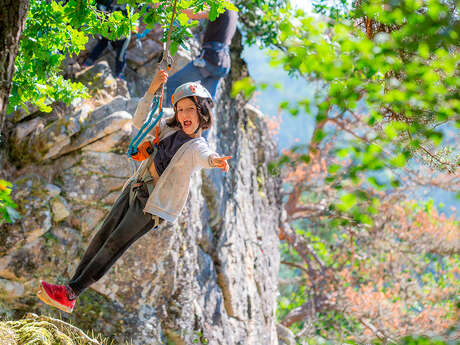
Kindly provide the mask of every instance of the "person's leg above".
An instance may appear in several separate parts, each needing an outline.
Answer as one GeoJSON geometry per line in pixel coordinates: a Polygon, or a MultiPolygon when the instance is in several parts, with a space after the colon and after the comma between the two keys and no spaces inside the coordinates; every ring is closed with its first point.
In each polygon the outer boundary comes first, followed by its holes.
{"type": "Polygon", "coordinates": [[[217,89],[220,78],[218,77],[210,76],[202,80],[202,84],[209,92],[210,93],[213,100],[214,102],[217,89]]]}
{"type": "Polygon", "coordinates": [[[230,69],[228,68],[216,66],[206,61],[206,65],[203,68],[201,72],[204,77],[202,80],[202,85],[206,87],[210,93],[212,97],[213,101],[215,101],[215,98],[220,79],[224,77],[228,74],[230,69]]]}
{"type": "Polygon", "coordinates": [[[84,63],[85,66],[91,66],[100,56],[109,43],[108,39],[104,37],[102,37],[102,38],[98,40],[98,42],[89,55],[86,59],[84,63]]]}
{"type": "MultiPolygon", "coordinates": [[[[216,96],[219,83],[222,77],[228,74],[229,69],[212,65],[207,62],[205,66],[201,71],[206,77],[202,79],[202,85],[209,91],[214,103],[216,100],[216,96]]],[[[209,133],[209,130],[204,130],[202,135],[207,141],[209,133]]]]}
{"type": "Polygon", "coordinates": [[[116,53],[115,62],[115,76],[124,79],[124,73],[126,66],[126,55],[127,49],[123,49],[123,47],[126,41],[126,39],[121,39],[123,40],[112,41],[112,45],[116,53]]]}

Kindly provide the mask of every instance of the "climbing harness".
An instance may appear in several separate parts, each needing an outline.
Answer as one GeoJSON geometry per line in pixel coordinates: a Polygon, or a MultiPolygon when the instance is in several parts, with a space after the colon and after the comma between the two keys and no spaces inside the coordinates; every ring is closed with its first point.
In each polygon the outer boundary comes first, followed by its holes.
{"type": "MultiPolygon", "coordinates": [[[[128,150],[128,156],[134,160],[141,161],[151,156],[155,147],[158,143],[159,139],[159,132],[157,127],[155,140],[151,143],[148,142],[140,144],[146,136],[159,122],[163,115],[163,107],[164,83],[159,91],[157,91],[154,96],[152,109],[146,121],[139,131],[131,141],[128,150]],[[157,117],[153,116],[158,112],[157,117]]],[[[171,34],[173,27],[176,10],[177,0],[174,0],[172,15],[167,38],[166,44],[162,58],[159,64],[160,68],[169,70],[172,63],[172,58],[169,53],[171,34]]]]}
{"type": "MultiPolygon", "coordinates": [[[[157,146],[156,145],[152,147],[152,152],[146,161],[145,160],[135,174],[133,183],[131,184],[129,192],[129,204],[131,208],[139,192],[144,184],[150,196],[151,192],[152,193],[155,185],[154,182],[154,178],[152,177],[148,168],[152,163],[157,150],[157,146]]],[[[160,222],[160,217],[156,215],[151,215],[155,222],[154,227],[158,226],[160,222]]]]}

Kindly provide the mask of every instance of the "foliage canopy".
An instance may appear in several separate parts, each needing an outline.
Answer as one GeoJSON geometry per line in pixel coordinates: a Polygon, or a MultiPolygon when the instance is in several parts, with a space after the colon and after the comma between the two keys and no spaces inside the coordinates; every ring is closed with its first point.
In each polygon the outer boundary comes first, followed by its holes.
{"type": "MultiPolygon", "coordinates": [[[[101,35],[112,40],[128,37],[138,21],[142,20],[151,29],[156,23],[165,28],[164,41],[166,41],[167,33],[173,12],[173,1],[166,0],[156,1],[158,8],[143,1],[133,0],[123,1],[126,5],[126,16],[120,10],[109,13],[98,10],[95,4],[95,0],[83,0],[55,1],[31,0],[29,12],[26,21],[20,44],[20,48],[16,61],[16,66],[10,98],[8,113],[27,103],[38,106],[42,111],[51,111],[50,104],[56,101],[61,101],[68,104],[75,98],[87,96],[85,87],[80,83],[76,83],[63,76],[63,69],[66,57],[76,56],[84,49],[90,35],[101,35]]],[[[173,56],[180,43],[191,36],[187,29],[197,24],[196,21],[189,22],[184,14],[179,11],[186,8],[193,8],[198,11],[209,7],[211,21],[226,8],[236,9],[232,3],[224,0],[207,1],[201,0],[178,0],[177,4],[176,19],[171,38],[171,52],[173,56]]]]}

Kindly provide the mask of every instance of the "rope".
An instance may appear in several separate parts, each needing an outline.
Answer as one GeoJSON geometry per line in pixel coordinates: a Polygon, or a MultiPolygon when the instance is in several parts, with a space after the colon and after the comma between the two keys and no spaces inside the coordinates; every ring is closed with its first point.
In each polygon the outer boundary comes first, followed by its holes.
{"type": "MultiPolygon", "coordinates": [[[[162,83],[161,91],[159,90],[155,93],[153,105],[152,110],[149,115],[147,120],[136,135],[131,141],[128,150],[128,155],[132,160],[132,156],[137,153],[137,147],[145,137],[157,124],[160,120],[163,115],[163,101],[164,89],[165,85],[162,83]],[[152,124],[153,117],[159,108],[159,112],[152,124]]],[[[166,68],[168,68],[172,59],[169,54],[170,42],[171,38],[171,34],[173,27],[176,10],[177,0],[174,0],[173,9],[166,44],[162,58],[159,63],[160,69],[163,64],[166,64],[166,68]]]]}
{"type": "Polygon", "coordinates": [[[137,147],[153,127],[157,124],[161,117],[162,116],[157,116],[152,125],[151,122],[152,122],[154,113],[158,110],[159,98],[155,96],[152,110],[149,115],[147,120],[140,129],[136,136],[131,140],[128,151],[129,156],[135,155],[137,152],[137,147]]]}

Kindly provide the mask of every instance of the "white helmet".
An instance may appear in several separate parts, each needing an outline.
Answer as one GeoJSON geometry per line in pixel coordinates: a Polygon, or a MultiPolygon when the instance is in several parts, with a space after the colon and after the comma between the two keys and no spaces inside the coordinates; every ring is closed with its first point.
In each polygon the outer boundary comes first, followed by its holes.
{"type": "Polygon", "coordinates": [[[196,96],[204,98],[208,98],[212,100],[212,98],[208,90],[198,82],[187,82],[177,87],[172,96],[171,101],[174,108],[178,101],[184,98],[196,96]]]}

